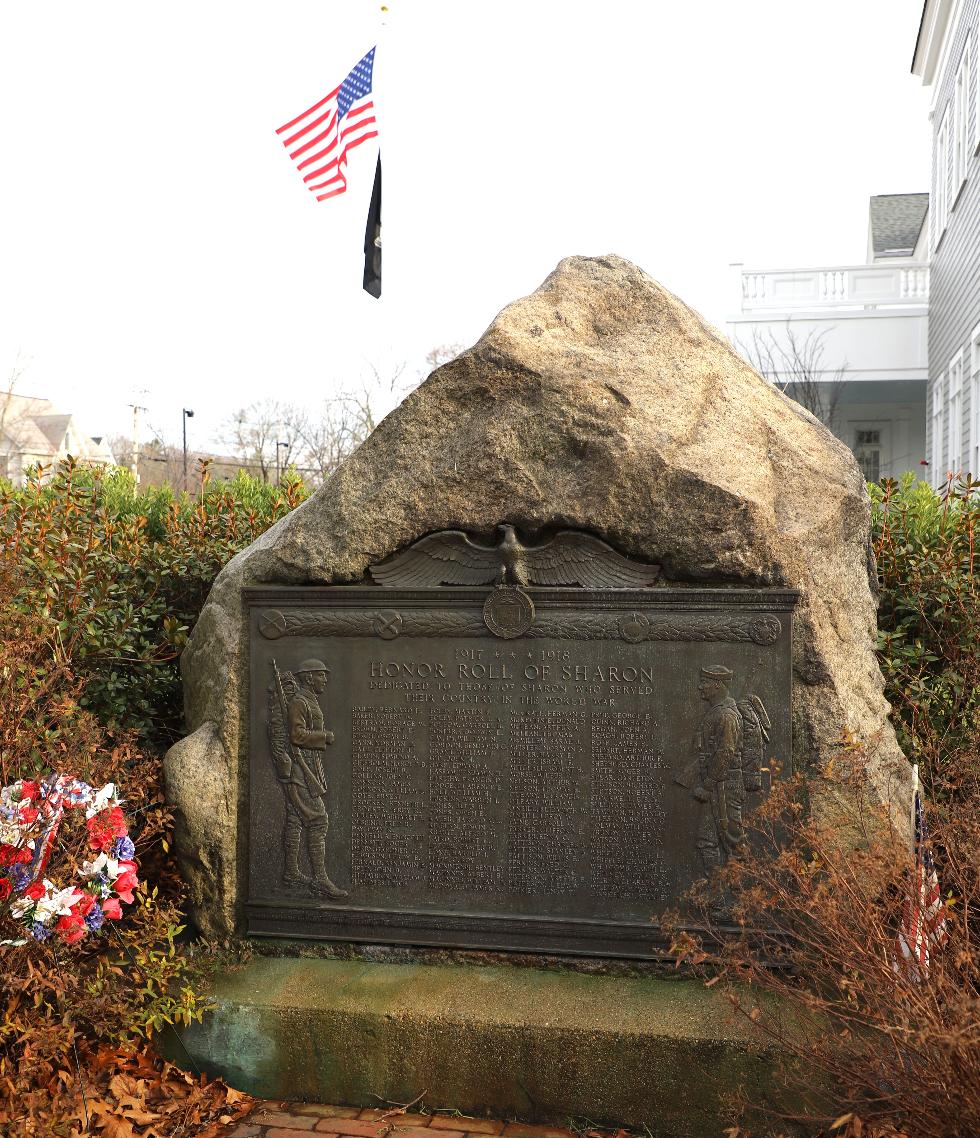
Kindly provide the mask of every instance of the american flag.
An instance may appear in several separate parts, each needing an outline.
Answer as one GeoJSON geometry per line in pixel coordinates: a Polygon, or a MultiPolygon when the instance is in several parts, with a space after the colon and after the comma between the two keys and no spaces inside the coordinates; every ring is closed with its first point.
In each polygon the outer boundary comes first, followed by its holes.
{"type": "Polygon", "coordinates": [[[276,130],[291,158],[295,161],[307,187],[321,201],[345,192],[347,188],[346,169],[348,151],[378,135],[372,93],[373,66],[376,47],[372,49],[357,63],[341,84],[313,106],[276,130]]]}
{"type": "Polygon", "coordinates": [[[928,834],[921,800],[917,789],[914,793],[914,864],[911,888],[905,899],[897,941],[898,957],[915,979],[921,979],[928,975],[931,950],[941,948],[949,941],[949,935],[939,883],[928,841],[928,834]]]}

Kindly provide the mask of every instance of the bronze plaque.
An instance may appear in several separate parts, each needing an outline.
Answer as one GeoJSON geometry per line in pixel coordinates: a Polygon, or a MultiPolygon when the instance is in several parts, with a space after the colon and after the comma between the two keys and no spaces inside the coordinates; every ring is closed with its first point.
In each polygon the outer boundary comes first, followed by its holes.
{"type": "Polygon", "coordinates": [[[767,791],[773,762],[788,772],[791,755],[791,621],[798,594],[786,589],[563,588],[503,585],[491,587],[260,587],[248,589],[251,670],[247,921],[249,934],[353,941],[643,957],[658,955],[656,919],[692,882],[740,846],[745,816],[767,791]]]}

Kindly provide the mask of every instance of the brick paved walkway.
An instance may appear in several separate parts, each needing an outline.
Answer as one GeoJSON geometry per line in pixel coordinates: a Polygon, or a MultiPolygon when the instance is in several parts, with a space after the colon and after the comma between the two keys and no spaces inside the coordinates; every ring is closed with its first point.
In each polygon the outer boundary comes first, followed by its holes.
{"type": "Polygon", "coordinates": [[[469,1117],[455,1114],[412,1114],[373,1109],[364,1110],[328,1105],[265,1101],[257,1104],[250,1115],[228,1131],[227,1138],[313,1138],[317,1135],[328,1134],[340,1138],[479,1138],[498,1136],[502,1138],[579,1138],[572,1131],[565,1128],[469,1117]]]}

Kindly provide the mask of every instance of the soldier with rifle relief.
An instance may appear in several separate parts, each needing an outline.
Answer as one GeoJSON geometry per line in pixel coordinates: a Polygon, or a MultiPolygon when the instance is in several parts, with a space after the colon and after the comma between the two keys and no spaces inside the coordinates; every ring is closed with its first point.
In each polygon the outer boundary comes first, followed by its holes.
{"type": "Polygon", "coordinates": [[[695,757],[674,780],[688,789],[696,800],[703,803],[696,841],[705,874],[722,864],[745,843],[743,815],[747,793],[761,792],[765,744],[768,740],[771,722],[759,696],[751,695],[737,704],[730,694],[734,673],[720,664],[702,668],[698,687],[699,695],[709,706],[702,716],[695,740],[695,757]]]}
{"type": "Polygon", "coordinates": [[[284,795],[286,818],[283,836],[284,861],[283,884],[307,887],[312,893],[337,899],[348,895],[330,879],[326,869],[326,840],[329,823],[327,800],[328,787],[324,767],[325,749],[334,742],[334,733],[325,728],[324,715],[319,700],[327,688],[330,670],[318,658],[302,661],[294,673],[280,671],[273,660],[274,681],[270,696],[269,730],[272,756],[278,780],[284,795]],[[305,873],[299,866],[304,836],[311,874],[305,873]]]}

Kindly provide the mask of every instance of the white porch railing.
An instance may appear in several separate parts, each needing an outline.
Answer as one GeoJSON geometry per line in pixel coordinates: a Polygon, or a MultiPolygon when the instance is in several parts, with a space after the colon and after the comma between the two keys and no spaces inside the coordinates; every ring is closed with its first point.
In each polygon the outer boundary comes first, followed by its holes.
{"type": "Polygon", "coordinates": [[[747,270],[740,264],[731,265],[737,286],[737,311],[743,313],[783,310],[804,310],[834,308],[856,309],[899,306],[927,305],[929,290],[929,271],[927,263],[907,263],[892,265],[882,264],[768,271],[747,270]]]}

